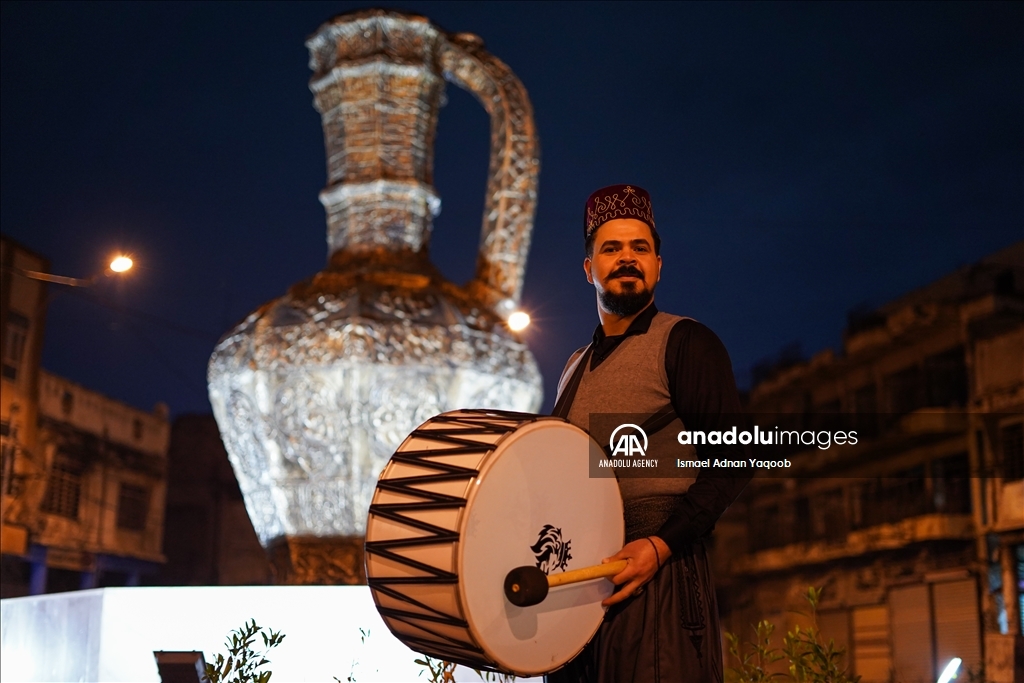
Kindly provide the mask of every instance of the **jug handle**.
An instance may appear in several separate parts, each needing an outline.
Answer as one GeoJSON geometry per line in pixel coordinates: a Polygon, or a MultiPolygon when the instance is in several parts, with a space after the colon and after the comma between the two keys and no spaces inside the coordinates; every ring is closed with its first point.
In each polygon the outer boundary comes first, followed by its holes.
{"type": "Polygon", "coordinates": [[[489,172],[475,277],[466,286],[469,294],[491,306],[503,319],[518,307],[536,207],[539,169],[539,142],[536,132],[531,104],[526,89],[508,66],[485,50],[482,39],[472,33],[447,34],[440,49],[439,60],[445,79],[472,93],[491,117],[491,144],[489,172]]]}

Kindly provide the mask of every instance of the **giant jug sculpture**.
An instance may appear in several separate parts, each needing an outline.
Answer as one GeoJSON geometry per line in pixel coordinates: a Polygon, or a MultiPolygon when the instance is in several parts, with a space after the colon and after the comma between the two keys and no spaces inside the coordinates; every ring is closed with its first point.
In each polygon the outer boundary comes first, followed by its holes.
{"type": "Polygon", "coordinates": [[[324,270],[259,308],[222,338],[209,361],[208,384],[213,410],[257,535],[268,550],[278,583],[354,583],[363,580],[362,542],[367,511],[380,470],[408,432],[436,413],[463,407],[537,411],[541,397],[541,379],[535,360],[524,343],[504,323],[519,302],[536,201],[538,145],[526,90],[507,66],[484,50],[481,39],[469,34],[446,34],[423,17],[382,10],[366,10],[335,17],[308,39],[315,107],[321,113],[327,154],[328,185],[319,195],[327,214],[328,263],[324,270]],[[428,260],[427,245],[440,200],[432,185],[433,142],[446,79],[474,93],[491,116],[491,159],[476,276],[465,288],[449,283],[428,260]]]}

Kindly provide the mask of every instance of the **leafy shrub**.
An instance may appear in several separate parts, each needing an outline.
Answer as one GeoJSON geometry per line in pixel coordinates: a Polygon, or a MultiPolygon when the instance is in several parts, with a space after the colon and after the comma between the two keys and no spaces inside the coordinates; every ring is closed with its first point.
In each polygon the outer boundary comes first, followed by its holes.
{"type": "MultiPolygon", "coordinates": [[[[454,672],[457,665],[447,661],[432,658],[424,654],[423,659],[416,659],[415,663],[428,668],[422,673],[430,673],[429,683],[454,683],[454,672]]],[[[483,681],[501,683],[513,683],[517,678],[512,675],[472,669],[483,681]]]]}
{"type": "Polygon", "coordinates": [[[783,638],[783,648],[773,647],[771,641],[775,627],[770,621],[762,620],[753,627],[756,637],[754,641],[742,642],[736,634],[726,633],[729,656],[736,662],[736,666],[727,667],[726,674],[729,683],[770,683],[776,679],[784,679],[798,683],[859,683],[860,677],[851,675],[848,668],[844,667],[845,649],[836,647],[834,638],[825,642],[818,627],[817,618],[817,608],[820,601],[821,589],[810,587],[805,597],[810,605],[810,627],[802,628],[798,625],[783,638]],[[788,659],[788,673],[783,673],[775,670],[774,663],[788,659]]]}
{"type": "Polygon", "coordinates": [[[266,656],[270,649],[279,645],[285,636],[268,628],[266,634],[263,627],[258,626],[254,619],[231,633],[225,644],[228,651],[228,656],[218,653],[213,663],[207,663],[203,680],[209,683],[268,683],[272,674],[269,670],[259,671],[266,665],[270,663],[266,656]],[[264,648],[262,652],[252,649],[257,635],[262,637],[264,648]]]}

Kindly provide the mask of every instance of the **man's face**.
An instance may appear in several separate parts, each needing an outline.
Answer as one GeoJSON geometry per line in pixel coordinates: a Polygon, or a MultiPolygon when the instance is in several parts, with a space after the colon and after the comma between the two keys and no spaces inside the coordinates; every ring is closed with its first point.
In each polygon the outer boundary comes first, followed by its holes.
{"type": "Polygon", "coordinates": [[[584,267],[588,281],[595,286],[602,307],[608,312],[625,317],[639,312],[649,303],[659,280],[662,263],[661,258],[655,254],[653,237],[650,227],[642,221],[628,218],[610,220],[601,225],[594,234],[593,255],[585,259],[584,267]]]}

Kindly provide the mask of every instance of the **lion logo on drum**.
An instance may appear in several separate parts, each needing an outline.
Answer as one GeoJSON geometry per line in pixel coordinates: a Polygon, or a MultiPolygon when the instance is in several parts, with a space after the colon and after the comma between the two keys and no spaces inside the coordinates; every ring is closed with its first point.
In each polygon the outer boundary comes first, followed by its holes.
{"type": "Polygon", "coordinates": [[[565,570],[568,561],[572,559],[570,552],[571,540],[563,540],[561,530],[551,525],[545,525],[539,533],[538,541],[531,547],[536,559],[536,566],[547,575],[557,570],[565,570]]]}

